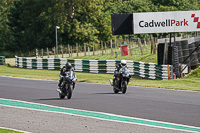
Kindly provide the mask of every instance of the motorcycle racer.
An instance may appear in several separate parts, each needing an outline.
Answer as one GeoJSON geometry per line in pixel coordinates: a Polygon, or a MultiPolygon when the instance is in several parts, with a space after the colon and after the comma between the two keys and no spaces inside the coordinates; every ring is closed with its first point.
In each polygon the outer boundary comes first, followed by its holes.
{"type": "Polygon", "coordinates": [[[119,70],[123,67],[121,66],[126,66],[127,62],[125,60],[121,60],[120,64],[117,65],[115,71],[114,72],[113,81],[111,85],[113,86],[113,83],[115,83],[115,80],[119,74],[119,70]]]}
{"type": "MultiPolygon", "coordinates": [[[[61,93],[61,85],[66,75],[66,72],[71,71],[69,70],[74,71],[74,69],[72,67],[71,63],[68,62],[64,65],[66,66],[63,66],[60,70],[60,74],[59,75],[60,79],[58,85],[57,91],[61,93]]],[[[77,80],[77,78],[75,74],[74,73],[75,77],[73,80],[73,90],[75,88],[75,84],[77,80]]]]}

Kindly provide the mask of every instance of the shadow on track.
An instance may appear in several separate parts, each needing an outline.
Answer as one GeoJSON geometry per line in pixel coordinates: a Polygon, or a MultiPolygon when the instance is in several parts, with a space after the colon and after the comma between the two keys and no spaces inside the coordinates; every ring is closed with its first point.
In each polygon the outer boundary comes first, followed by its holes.
{"type": "Polygon", "coordinates": [[[93,93],[96,94],[114,94],[112,95],[116,94],[114,95],[120,94],[122,93],[93,93]]]}
{"type": "Polygon", "coordinates": [[[43,101],[48,100],[62,100],[64,99],[56,98],[46,98],[42,99],[35,99],[36,101],[39,100],[45,100],[43,101]]]}

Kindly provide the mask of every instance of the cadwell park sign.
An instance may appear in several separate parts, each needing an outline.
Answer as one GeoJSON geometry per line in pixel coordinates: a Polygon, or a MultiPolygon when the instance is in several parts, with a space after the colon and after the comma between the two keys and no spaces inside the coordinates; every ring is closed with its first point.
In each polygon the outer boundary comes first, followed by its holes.
{"type": "MultiPolygon", "coordinates": [[[[194,69],[200,65],[200,37],[190,38],[183,38],[185,39],[180,38],[178,39],[175,35],[176,32],[193,32],[200,31],[200,10],[196,10],[192,11],[180,11],[158,12],[149,12],[118,14],[111,14],[112,28],[112,35],[124,35],[137,34],[160,33],[170,33],[169,38],[159,39],[158,42],[158,64],[168,64],[173,65],[174,70],[176,74],[179,78],[180,74],[188,67],[188,71],[194,68],[194,69]],[[179,71],[179,64],[187,66],[179,71]],[[170,37],[173,32],[174,34],[174,38],[170,37]]],[[[183,72],[186,73],[188,72],[183,72]]]]}
{"type": "Polygon", "coordinates": [[[175,32],[185,32],[196,31],[200,31],[200,18],[199,20],[200,15],[200,11],[199,10],[197,11],[180,11],[162,12],[151,12],[137,13],[133,13],[133,34],[154,33],[175,32]]]}

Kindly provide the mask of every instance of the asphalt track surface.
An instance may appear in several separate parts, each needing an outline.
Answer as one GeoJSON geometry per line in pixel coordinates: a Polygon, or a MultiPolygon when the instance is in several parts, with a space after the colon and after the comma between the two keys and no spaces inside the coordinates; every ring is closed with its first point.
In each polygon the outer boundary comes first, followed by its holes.
{"type": "Polygon", "coordinates": [[[63,100],[59,99],[58,94],[56,91],[57,81],[32,80],[4,77],[0,77],[0,98],[12,99],[26,101],[51,105],[62,107],[93,111],[109,113],[126,116],[148,119],[186,125],[200,127],[200,92],[194,91],[180,91],[168,89],[152,88],[129,86],[126,94],[114,94],[110,85],[102,84],[94,84],[84,83],[78,82],[72,96],[71,100],[65,99],[63,100]]]}

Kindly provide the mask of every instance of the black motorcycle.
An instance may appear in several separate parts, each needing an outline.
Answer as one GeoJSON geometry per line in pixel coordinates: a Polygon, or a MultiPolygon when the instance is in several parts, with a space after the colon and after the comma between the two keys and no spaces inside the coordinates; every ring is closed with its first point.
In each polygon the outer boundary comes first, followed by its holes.
{"type": "Polygon", "coordinates": [[[59,95],[60,99],[64,99],[66,95],[69,100],[72,96],[72,93],[74,89],[75,85],[75,82],[77,79],[75,74],[74,71],[70,70],[71,71],[66,72],[66,75],[63,79],[63,81],[61,85],[61,92],[59,92],[59,95]]]}
{"type": "Polygon", "coordinates": [[[125,66],[124,66],[118,71],[120,72],[116,71],[115,72],[116,77],[115,75],[114,77],[115,79],[113,83],[112,79],[110,79],[110,83],[113,87],[114,94],[115,93],[117,93],[121,91],[124,95],[125,94],[127,90],[127,86],[130,80],[131,76],[129,71],[127,67],[125,66]]]}

